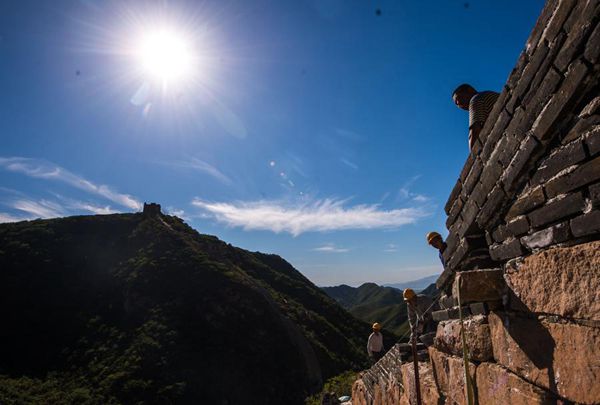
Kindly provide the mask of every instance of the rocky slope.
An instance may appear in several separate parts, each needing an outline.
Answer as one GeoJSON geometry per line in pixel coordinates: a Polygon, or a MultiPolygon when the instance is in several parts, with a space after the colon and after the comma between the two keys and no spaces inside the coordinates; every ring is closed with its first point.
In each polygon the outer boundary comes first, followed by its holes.
{"type": "Polygon", "coordinates": [[[279,256],[244,251],[208,235],[201,235],[175,217],[160,215],[120,214],[103,216],[86,216],[0,225],[0,306],[2,325],[0,332],[0,403],[69,403],[106,404],[129,403],[258,403],[262,404],[301,403],[308,394],[319,388],[323,379],[348,369],[359,368],[366,363],[364,341],[369,332],[369,325],[356,320],[279,256]]]}

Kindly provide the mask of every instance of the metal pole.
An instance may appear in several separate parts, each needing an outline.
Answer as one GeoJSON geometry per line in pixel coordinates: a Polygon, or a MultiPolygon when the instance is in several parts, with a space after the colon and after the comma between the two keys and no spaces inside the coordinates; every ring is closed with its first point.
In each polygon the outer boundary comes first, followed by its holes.
{"type": "Polygon", "coordinates": [[[411,338],[414,369],[415,381],[415,389],[416,393],[417,405],[421,405],[422,404],[421,400],[420,385],[419,373],[418,364],[417,352],[416,343],[417,345],[416,338],[416,332],[415,327],[411,325],[411,338]]]}

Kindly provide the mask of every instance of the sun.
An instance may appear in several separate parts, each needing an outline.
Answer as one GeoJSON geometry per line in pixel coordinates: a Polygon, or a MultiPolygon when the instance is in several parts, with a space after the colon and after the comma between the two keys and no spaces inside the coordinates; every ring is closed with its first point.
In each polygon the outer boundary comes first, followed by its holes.
{"type": "Polygon", "coordinates": [[[174,84],[183,82],[191,78],[196,67],[197,57],[189,40],[185,35],[172,29],[164,28],[142,33],[137,49],[138,62],[143,73],[148,79],[160,82],[163,84],[174,84]]]}

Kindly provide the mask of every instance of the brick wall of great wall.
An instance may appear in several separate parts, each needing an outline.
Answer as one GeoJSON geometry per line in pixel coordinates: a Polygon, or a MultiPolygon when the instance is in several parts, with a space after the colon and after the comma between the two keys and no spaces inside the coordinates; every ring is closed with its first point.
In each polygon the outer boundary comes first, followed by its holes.
{"type": "MultiPolygon", "coordinates": [[[[449,234],[444,255],[447,265],[436,285],[443,293],[440,301],[443,309],[433,314],[439,322],[434,345],[420,364],[424,404],[465,404],[464,373],[456,297],[459,289],[464,311],[468,316],[465,326],[477,401],[480,405],[497,404],[600,404],[600,0],[548,0],[481,134],[481,138],[468,157],[445,207],[449,234]]],[[[353,387],[353,404],[415,404],[412,369],[395,346],[376,366],[366,371],[353,387]]]]}

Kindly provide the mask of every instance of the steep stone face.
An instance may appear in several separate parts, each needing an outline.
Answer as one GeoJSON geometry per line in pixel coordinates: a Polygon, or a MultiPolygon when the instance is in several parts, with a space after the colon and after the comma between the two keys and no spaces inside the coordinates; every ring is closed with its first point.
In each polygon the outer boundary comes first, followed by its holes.
{"type": "Polygon", "coordinates": [[[489,314],[489,321],[495,361],[521,377],[539,386],[551,391],[568,400],[584,404],[598,403],[600,396],[600,328],[589,327],[574,324],[549,322],[545,320],[522,318],[499,313],[489,314]]]}
{"type": "Polygon", "coordinates": [[[600,320],[600,240],[567,248],[554,248],[526,257],[522,263],[516,268],[508,268],[505,275],[508,286],[523,306],[529,311],[536,313],[549,313],[574,318],[600,320]]]}
{"type": "Polygon", "coordinates": [[[489,270],[477,270],[460,272],[457,276],[454,281],[452,292],[454,297],[458,297],[460,288],[460,294],[461,304],[465,304],[470,302],[493,301],[501,299],[505,287],[505,283],[503,278],[501,269],[491,269],[489,270]]]}
{"type": "MultiPolygon", "coordinates": [[[[489,327],[486,316],[481,315],[466,319],[464,323],[467,345],[472,360],[481,361],[487,361],[493,359],[493,354],[491,338],[489,327]]],[[[435,347],[444,352],[453,354],[458,356],[462,356],[462,343],[460,333],[461,325],[459,320],[442,321],[438,325],[435,341],[435,347]]]]}
{"type": "MultiPolygon", "coordinates": [[[[443,398],[438,391],[431,364],[428,362],[418,362],[419,371],[420,385],[422,404],[443,405],[443,398]]],[[[416,395],[416,389],[414,375],[414,364],[410,363],[406,363],[401,367],[402,371],[402,381],[404,389],[403,394],[398,402],[388,402],[391,404],[410,404],[412,405],[417,404],[416,395]]]]}
{"type": "MultiPolygon", "coordinates": [[[[462,358],[446,354],[430,346],[429,352],[432,368],[440,391],[446,398],[446,403],[463,405],[467,403],[465,391],[464,372],[464,366],[462,358]]],[[[469,363],[469,371],[473,382],[475,380],[477,366],[473,363],[469,363]]]]}
{"type": "Polygon", "coordinates": [[[529,383],[518,376],[495,364],[491,363],[482,363],[477,367],[476,376],[479,404],[492,405],[547,405],[556,404],[556,400],[552,399],[549,393],[529,383]]]}

